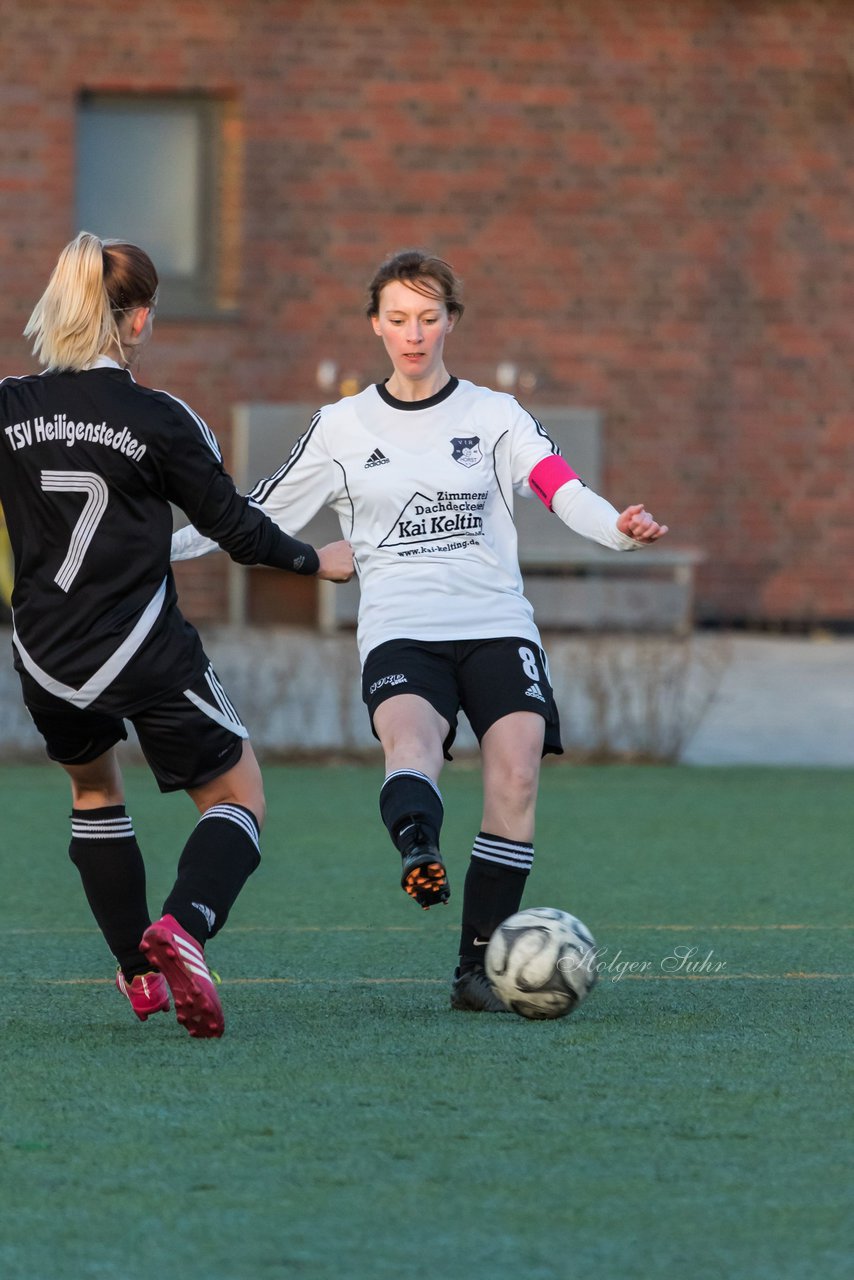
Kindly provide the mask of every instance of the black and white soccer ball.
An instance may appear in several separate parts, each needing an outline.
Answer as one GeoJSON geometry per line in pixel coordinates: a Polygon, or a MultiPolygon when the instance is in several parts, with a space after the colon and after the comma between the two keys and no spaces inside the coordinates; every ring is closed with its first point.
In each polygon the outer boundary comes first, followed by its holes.
{"type": "Polygon", "coordinates": [[[513,1012],[530,1019],[556,1019],[572,1013],[586,998],[597,981],[596,944],[588,928],[573,915],[555,908],[534,908],[519,912],[505,920],[493,933],[485,952],[485,969],[498,995],[513,1012]]]}

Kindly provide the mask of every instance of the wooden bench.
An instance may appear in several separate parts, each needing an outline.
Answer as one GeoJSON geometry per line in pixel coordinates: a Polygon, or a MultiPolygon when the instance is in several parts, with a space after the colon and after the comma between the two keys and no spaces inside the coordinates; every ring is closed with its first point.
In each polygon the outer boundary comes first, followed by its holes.
{"type": "Polygon", "coordinates": [[[696,566],[705,558],[697,549],[654,546],[636,552],[620,553],[588,544],[581,549],[573,547],[572,554],[555,558],[526,555],[522,566],[526,594],[534,608],[538,624],[542,630],[663,631],[684,635],[692,631],[694,619],[694,581],[696,566]]]}
{"type": "MultiPolygon", "coordinates": [[[[516,499],[514,513],[519,539],[520,562],[526,590],[541,629],[669,631],[684,635],[693,625],[695,568],[704,558],[697,549],[673,547],[669,542],[627,554],[603,548],[571,532],[559,519],[546,513],[538,499],[516,499]]],[[[232,474],[243,491],[284,463],[296,438],[306,430],[318,405],[258,403],[236,405],[233,418],[232,474]]],[[[575,471],[595,490],[600,491],[602,468],[601,418],[597,410],[534,406],[529,410],[540,419],[575,471]]],[[[317,625],[326,634],[355,624],[359,595],[357,582],[342,586],[321,582],[317,584],[317,625]]],[[[247,573],[265,573],[264,569],[245,570],[229,561],[229,621],[239,625],[247,622],[247,573]]],[[[325,509],[300,533],[304,539],[318,546],[341,537],[336,515],[325,509]]],[[[643,500],[643,494],[629,493],[624,501],[643,500]]]]}

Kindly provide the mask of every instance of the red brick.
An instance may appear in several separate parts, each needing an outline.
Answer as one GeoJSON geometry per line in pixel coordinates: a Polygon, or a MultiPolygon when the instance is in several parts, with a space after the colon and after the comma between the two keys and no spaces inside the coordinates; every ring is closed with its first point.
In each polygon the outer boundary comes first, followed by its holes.
{"type": "MultiPolygon", "coordinates": [[[[740,0],[595,0],[568,5],[542,0],[483,5],[407,0],[149,0],[143,23],[127,2],[46,0],[38,9],[14,4],[3,22],[8,74],[0,91],[1,373],[33,367],[20,332],[61,246],[73,232],[75,99],[80,90],[206,91],[227,97],[233,178],[227,217],[231,250],[226,291],[237,303],[233,318],[202,322],[162,321],[141,377],[181,394],[207,418],[229,448],[229,406],[250,399],[322,401],[314,370],[331,348],[364,382],[383,375],[385,361],[362,315],[364,284],[382,255],[410,243],[428,243],[459,266],[470,309],[447,351],[450,368],[489,384],[501,359],[511,359],[536,373],[538,401],[592,405],[603,413],[608,491],[645,499],[673,526],[672,540],[707,550],[698,593],[704,615],[769,622],[854,619],[854,564],[839,528],[850,501],[854,432],[850,321],[854,299],[853,167],[850,162],[850,75],[844,53],[854,41],[854,8],[845,0],[746,5],[740,0]]],[[[222,616],[226,600],[224,561],[218,558],[179,569],[183,599],[200,619],[222,616]]]]}

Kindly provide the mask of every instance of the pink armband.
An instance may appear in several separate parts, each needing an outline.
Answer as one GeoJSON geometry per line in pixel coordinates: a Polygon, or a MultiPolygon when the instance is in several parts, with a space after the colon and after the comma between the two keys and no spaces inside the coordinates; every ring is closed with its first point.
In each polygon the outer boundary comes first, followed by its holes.
{"type": "Polygon", "coordinates": [[[561,455],[551,455],[535,465],[528,477],[528,483],[533,491],[551,512],[555,492],[570,481],[579,478],[561,455]]]}

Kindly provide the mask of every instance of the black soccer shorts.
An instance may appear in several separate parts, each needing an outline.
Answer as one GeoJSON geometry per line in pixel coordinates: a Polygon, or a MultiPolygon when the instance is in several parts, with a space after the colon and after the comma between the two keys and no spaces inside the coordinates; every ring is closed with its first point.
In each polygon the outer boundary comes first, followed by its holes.
{"type": "Polygon", "coordinates": [[[374,737],[373,718],[377,707],[388,698],[405,692],[423,697],[451,726],[443,747],[447,759],[456,734],[459,710],[465,713],[479,743],[493,723],[512,712],[530,711],[542,716],[546,723],[543,754],[563,754],[558,713],[549,677],[547,659],[542,649],[525,638],[510,638],[431,642],[412,639],[392,640],[379,645],[368,654],[362,674],[362,697],[368,708],[374,737]]]}
{"type": "MultiPolygon", "coordinates": [[[[200,787],[238,764],[248,734],[210,666],[187,690],[168,694],[154,705],[125,717],[133,724],[143,753],[162,793],[200,787]]],[[[123,719],[91,708],[78,708],[44,690],[25,672],[20,672],[25,704],[45,743],[49,758],[63,765],[85,764],[94,760],[129,735],[123,719]]]]}

